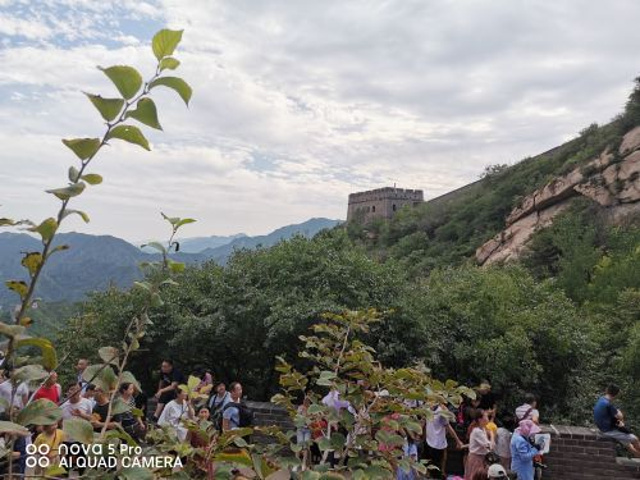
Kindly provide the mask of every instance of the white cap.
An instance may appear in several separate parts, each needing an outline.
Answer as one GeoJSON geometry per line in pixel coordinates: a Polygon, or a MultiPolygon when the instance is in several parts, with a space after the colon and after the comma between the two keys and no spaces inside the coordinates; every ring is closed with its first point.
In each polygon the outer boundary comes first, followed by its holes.
{"type": "Polygon", "coordinates": [[[494,464],[489,467],[488,472],[488,477],[493,479],[494,478],[498,479],[503,478],[505,479],[508,478],[507,472],[503,466],[499,464],[494,464]]]}

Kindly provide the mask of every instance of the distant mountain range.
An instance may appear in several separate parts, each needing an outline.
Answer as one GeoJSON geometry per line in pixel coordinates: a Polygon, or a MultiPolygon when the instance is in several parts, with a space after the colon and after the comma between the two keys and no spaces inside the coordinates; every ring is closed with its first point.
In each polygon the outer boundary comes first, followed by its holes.
{"type": "MultiPolygon", "coordinates": [[[[142,261],[151,261],[158,258],[157,254],[148,253],[121,239],[111,236],[98,236],[75,233],[65,233],[56,236],[55,245],[66,244],[70,249],[53,255],[42,273],[36,296],[46,301],[77,301],[83,299],[88,292],[103,290],[112,285],[122,288],[129,287],[142,276],[138,266],[142,261]]],[[[280,228],[267,235],[251,237],[243,234],[224,237],[218,236],[180,239],[181,252],[171,257],[190,264],[213,260],[223,266],[235,249],[269,247],[296,234],[311,238],[323,230],[335,227],[341,221],[322,218],[313,218],[303,223],[280,228]]],[[[20,264],[21,252],[38,251],[41,245],[37,239],[27,234],[0,232],[0,280],[25,279],[25,270],[20,264]]],[[[0,288],[0,306],[9,306],[16,303],[16,295],[4,288],[0,288]]]]}

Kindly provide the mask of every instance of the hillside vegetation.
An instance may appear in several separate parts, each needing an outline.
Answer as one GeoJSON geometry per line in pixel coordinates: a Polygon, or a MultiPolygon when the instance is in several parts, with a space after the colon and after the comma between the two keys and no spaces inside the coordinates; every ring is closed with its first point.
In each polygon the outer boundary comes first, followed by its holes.
{"type": "MultiPolygon", "coordinates": [[[[539,157],[525,160],[513,167],[490,167],[483,180],[451,201],[428,204],[413,210],[403,211],[388,224],[380,222],[365,226],[354,224],[322,233],[312,239],[294,237],[269,249],[236,252],[225,267],[210,263],[186,268],[177,286],[167,287],[165,305],[153,309],[151,326],[130,366],[151,392],[159,360],[169,355],[186,371],[202,365],[212,369],[216,377],[228,381],[241,379],[250,398],[266,399],[278,389],[274,367],[277,354],[298,365],[299,336],[320,320],[322,312],[374,307],[383,313],[383,320],[366,337],[386,365],[396,367],[418,363],[428,366],[436,379],[454,378],[472,387],[487,377],[501,396],[500,406],[508,411],[520,402],[525,391],[540,394],[543,420],[588,423],[593,400],[606,382],[614,380],[626,390],[623,399],[633,422],[640,420],[640,275],[640,222],[631,217],[625,224],[611,225],[597,204],[579,199],[550,226],[533,237],[527,256],[517,263],[480,269],[473,260],[475,249],[502,229],[507,215],[520,199],[554,177],[572,169],[619,142],[623,134],[640,123],[640,80],[623,114],[606,126],[590,126],[579,138],[539,157]]],[[[59,336],[59,343],[76,356],[92,355],[97,346],[117,343],[139,301],[140,292],[113,289],[93,296],[59,336]]]]}

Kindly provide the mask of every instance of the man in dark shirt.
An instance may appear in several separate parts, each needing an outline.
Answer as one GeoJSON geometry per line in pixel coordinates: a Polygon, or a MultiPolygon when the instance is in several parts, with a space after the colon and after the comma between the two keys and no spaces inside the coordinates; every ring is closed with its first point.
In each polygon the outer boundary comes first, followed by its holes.
{"type": "Polygon", "coordinates": [[[177,387],[181,384],[187,383],[183,374],[174,368],[172,360],[165,359],[161,365],[160,376],[161,376],[155,397],[158,401],[154,415],[156,422],[165,406],[170,401],[176,398],[177,387]]]}
{"type": "Polygon", "coordinates": [[[635,457],[640,457],[640,443],[637,437],[626,429],[623,422],[624,417],[622,413],[613,403],[620,391],[618,386],[611,384],[606,388],[605,395],[599,398],[594,407],[594,421],[602,435],[613,439],[624,445],[635,457]]]}
{"type": "Polygon", "coordinates": [[[491,392],[491,386],[485,379],[477,389],[478,397],[480,402],[478,407],[482,410],[487,412],[489,420],[493,421],[495,419],[495,415],[497,408],[496,399],[495,395],[491,392]]]}

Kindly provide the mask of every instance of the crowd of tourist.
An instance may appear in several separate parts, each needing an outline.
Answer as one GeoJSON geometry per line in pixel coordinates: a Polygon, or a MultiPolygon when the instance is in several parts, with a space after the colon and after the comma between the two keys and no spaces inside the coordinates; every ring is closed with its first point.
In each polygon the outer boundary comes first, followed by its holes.
{"type": "MultiPolygon", "coordinates": [[[[0,447],[12,445],[15,473],[24,475],[27,445],[48,445],[51,462],[55,462],[62,443],[73,444],[62,428],[66,420],[80,418],[90,422],[96,432],[121,428],[138,442],[144,441],[149,422],[173,432],[178,440],[197,445],[202,439],[193,438],[184,420],[192,420],[223,432],[252,425],[252,413],[242,400],[244,390],[239,382],[230,383],[228,390],[224,382],[215,382],[208,371],[196,372],[200,382],[194,390],[199,393],[195,398],[179,386],[187,383],[186,378],[169,360],[163,360],[160,369],[160,379],[154,397],[157,403],[153,412],[146,415],[148,399],[133,383],[125,382],[118,386],[117,398],[131,408],[113,413],[109,393],[92,383],[85,373],[89,363],[85,358],[76,363],[77,378],[62,388],[54,371],[36,388],[32,390],[27,382],[11,383],[10,372],[5,371],[0,383],[0,420],[8,420],[9,409],[21,410],[33,400],[48,399],[61,407],[62,415],[60,422],[34,427],[31,435],[4,434],[0,436],[0,447]]],[[[532,394],[525,395],[522,404],[510,413],[498,408],[498,403],[489,383],[485,381],[476,390],[476,398],[466,398],[461,405],[438,404],[432,407],[432,416],[424,421],[421,434],[402,432],[405,439],[403,453],[406,458],[427,460],[431,466],[427,478],[462,478],[447,475],[447,458],[449,451],[463,454],[464,480],[507,479],[534,480],[536,469],[544,468],[542,453],[545,449],[544,436],[536,436],[541,432],[537,398],[532,394]]],[[[619,394],[618,386],[610,385],[594,406],[594,420],[602,435],[613,439],[628,448],[631,454],[640,457],[640,440],[624,426],[624,415],[613,403],[619,394]]],[[[333,464],[337,461],[332,451],[320,453],[317,442],[333,428],[326,420],[321,419],[297,429],[297,443],[302,446],[300,459],[307,464],[327,461],[333,464]]],[[[322,403],[337,410],[345,409],[355,416],[362,416],[333,389],[322,399],[322,403]]],[[[415,471],[398,468],[396,480],[415,480],[420,477],[415,471]]],[[[311,403],[305,398],[297,411],[304,414],[311,403]]]]}

